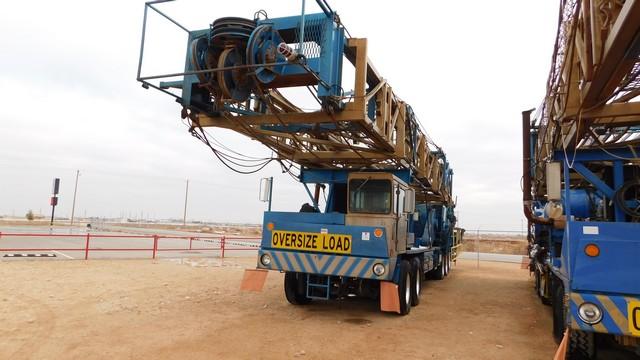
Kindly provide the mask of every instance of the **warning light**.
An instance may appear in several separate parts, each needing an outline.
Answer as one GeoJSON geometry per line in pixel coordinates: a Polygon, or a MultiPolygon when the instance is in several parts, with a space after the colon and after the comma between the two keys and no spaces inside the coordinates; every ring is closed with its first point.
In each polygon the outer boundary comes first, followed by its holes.
{"type": "Polygon", "coordinates": [[[272,231],[274,228],[274,224],[271,222],[270,221],[267,225],[268,230],[272,231]]]}
{"type": "Polygon", "coordinates": [[[591,257],[595,257],[599,256],[600,252],[600,251],[599,247],[595,244],[589,244],[585,246],[584,250],[586,255],[591,257]]]}
{"type": "Polygon", "coordinates": [[[378,228],[374,230],[374,235],[377,237],[381,237],[383,234],[383,230],[379,228],[378,228]]]}

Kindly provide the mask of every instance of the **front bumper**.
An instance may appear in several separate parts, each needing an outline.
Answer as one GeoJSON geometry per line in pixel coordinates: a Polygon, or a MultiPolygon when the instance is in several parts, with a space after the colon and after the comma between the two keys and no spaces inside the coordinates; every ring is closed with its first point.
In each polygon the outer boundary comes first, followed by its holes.
{"type": "Polygon", "coordinates": [[[313,253],[290,251],[268,250],[260,250],[258,256],[258,268],[272,270],[288,271],[313,274],[350,277],[357,278],[381,280],[388,280],[392,279],[395,266],[395,259],[386,259],[313,253]],[[373,274],[373,265],[379,262],[385,266],[385,272],[380,276],[373,274]],[[267,267],[259,261],[263,254],[268,254],[271,258],[271,262],[267,267]]]}
{"type": "Polygon", "coordinates": [[[573,329],[592,332],[631,336],[640,336],[640,298],[620,295],[608,295],[593,293],[584,293],[572,292],[570,295],[570,327],[573,329]],[[595,304],[602,310],[603,314],[602,320],[599,323],[592,325],[587,324],[581,320],[578,314],[578,307],[585,302],[589,302],[595,304]]]}

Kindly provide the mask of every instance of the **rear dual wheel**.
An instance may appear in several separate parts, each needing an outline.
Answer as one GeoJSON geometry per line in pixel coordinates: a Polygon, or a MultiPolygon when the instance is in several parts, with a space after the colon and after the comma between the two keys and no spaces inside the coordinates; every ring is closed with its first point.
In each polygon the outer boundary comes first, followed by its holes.
{"type": "Polygon", "coordinates": [[[423,275],[422,263],[419,258],[416,257],[411,259],[410,263],[411,265],[412,282],[411,291],[411,305],[416,306],[420,304],[420,298],[423,275]]]}
{"type": "Polygon", "coordinates": [[[437,267],[430,272],[430,274],[433,279],[439,280],[443,280],[445,277],[447,273],[447,267],[446,263],[447,261],[446,256],[447,255],[443,254],[441,256],[440,263],[437,267]]]}
{"type": "Polygon", "coordinates": [[[398,296],[400,307],[400,315],[405,315],[409,314],[411,307],[412,280],[411,271],[411,264],[406,260],[402,260],[400,264],[400,276],[398,284],[398,296]]]}
{"type": "Polygon", "coordinates": [[[284,285],[285,295],[288,302],[294,305],[304,305],[310,303],[311,299],[306,296],[307,280],[306,274],[293,272],[285,272],[284,285]]]}
{"type": "Polygon", "coordinates": [[[449,253],[445,255],[445,259],[444,263],[446,267],[445,270],[445,276],[446,276],[450,273],[451,267],[451,262],[452,264],[451,258],[451,254],[449,253]]]}

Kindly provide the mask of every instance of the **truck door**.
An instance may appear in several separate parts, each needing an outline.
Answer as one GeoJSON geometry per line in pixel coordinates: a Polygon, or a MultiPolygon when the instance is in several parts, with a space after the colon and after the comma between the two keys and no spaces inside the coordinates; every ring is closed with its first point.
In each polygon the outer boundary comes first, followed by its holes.
{"type": "Polygon", "coordinates": [[[396,245],[396,250],[398,253],[402,253],[406,250],[407,246],[407,236],[408,222],[407,215],[404,211],[404,203],[406,195],[405,191],[398,183],[394,184],[395,189],[394,194],[394,212],[396,215],[395,233],[396,245]]]}

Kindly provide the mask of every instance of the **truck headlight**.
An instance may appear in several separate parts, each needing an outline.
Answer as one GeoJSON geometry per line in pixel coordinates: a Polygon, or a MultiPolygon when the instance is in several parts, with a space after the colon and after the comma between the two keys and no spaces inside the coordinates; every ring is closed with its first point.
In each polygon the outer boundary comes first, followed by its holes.
{"type": "Polygon", "coordinates": [[[262,256],[261,254],[260,260],[261,264],[265,266],[269,266],[271,262],[271,256],[267,254],[263,254],[262,256]]]}
{"type": "Polygon", "coordinates": [[[594,304],[589,302],[585,302],[579,306],[578,313],[581,320],[586,323],[591,325],[599,323],[602,319],[603,315],[602,312],[598,306],[594,304]]]}
{"type": "Polygon", "coordinates": [[[375,265],[374,263],[373,270],[374,274],[378,276],[382,276],[385,272],[385,266],[381,263],[376,263],[375,265]]]}

